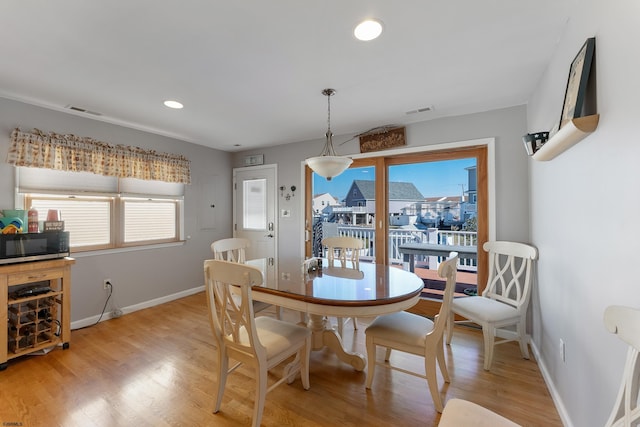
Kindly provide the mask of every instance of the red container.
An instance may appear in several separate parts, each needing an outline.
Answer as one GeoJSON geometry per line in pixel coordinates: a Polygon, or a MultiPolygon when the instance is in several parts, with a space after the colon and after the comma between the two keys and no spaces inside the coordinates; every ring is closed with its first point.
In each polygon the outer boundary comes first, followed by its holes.
{"type": "Polygon", "coordinates": [[[31,233],[37,233],[39,232],[38,221],[38,212],[36,209],[32,208],[28,211],[28,232],[31,233]]]}

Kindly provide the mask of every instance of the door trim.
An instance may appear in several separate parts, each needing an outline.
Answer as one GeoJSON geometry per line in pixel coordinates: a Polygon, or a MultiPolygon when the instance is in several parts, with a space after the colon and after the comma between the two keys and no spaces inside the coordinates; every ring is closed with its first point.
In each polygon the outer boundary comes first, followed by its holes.
{"type": "MultiPolygon", "coordinates": [[[[387,150],[368,153],[349,155],[354,160],[354,164],[361,163],[367,163],[365,159],[369,159],[369,162],[375,162],[377,158],[386,158],[401,157],[405,155],[412,155],[429,154],[435,152],[452,152],[480,147],[486,149],[486,165],[476,165],[486,169],[487,183],[477,183],[486,187],[486,219],[487,223],[486,234],[482,240],[496,240],[496,216],[495,195],[496,188],[495,175],[495,138],[490,137],[429,145],[387,150]]],[[[311,222],[311,201],[309,200],[311,187],[311,170],[303,163],[303,170],[305,194],[305,204],[304,215],[306,222],[311,222]]],[[[479,290],[481,282],[486,285],[486,273],[478,275],[479,290]]],[[[311,242],[304,241],[305,253],[310,254],[311,242]]],[[[480,251],[478,263],[486,261],[483,251],[480,251]]],[[[380,212],[386,212],[386,206],[377,206],[376,209],[381,208],[380,212]]],[[[305,226],[302,238],[305,239],[306,231],[305,226]]],[[[380,170],[386,170],[386,165],[380,170]]],[[[480,241],[477,246],[481,247],[480,241]]],[[[384,236],[384,232],[379,234],[384,236]]]]}

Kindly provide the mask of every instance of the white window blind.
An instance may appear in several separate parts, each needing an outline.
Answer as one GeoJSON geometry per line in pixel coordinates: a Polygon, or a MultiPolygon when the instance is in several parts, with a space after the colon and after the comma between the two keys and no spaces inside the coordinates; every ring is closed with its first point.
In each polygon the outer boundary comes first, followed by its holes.
{"type": "Polygon", "coordinates": [[[102,247],[110,245],[111,237],[111,218],[113,199],[108,197],[100,198],[93,197],[81,198],[61,199],[43,195],[42,199],[34,197],[31,201],[31,207],[37,209],[39,220],[46,220],[49,209],[60,210],[61,218],[65,224],[65,231],[70,231],[70,245],[75,248],[92,247],[98,246],[102,247]]]}
{"type": "Polygon", "coordinates": [[[86,172],[70,172],[47,169],[24,167],[17,167],[17,185],[19,193],[63,191],[86,192],[111,193],[116,193],[118,190],[118,178],[114,177],[104,176],[86,172]]]}
{"type": "Polygon", "coordinates": [[[148,181],[132,178],[121,178],[119,184],[119,192],[125,194],[137,194],[171,196],[184,196],[184,184],[180,183],[173,183],[158,181],[148,181]]]}
{"type": "Polygon", "coordinates": [[[70,172],[46,169],[23,167],[17,167],[18,192],[22,193],[35,192],[68,191],[98,193],[117,193],[174,196],[184,196],[184,184],[158,181],[149,181],[132,178],[121,178],[106,176],[85,172],[70,172]]]}
{"type": "Polygon", "coordinates": [[[176,241],[180,239],[182,199],[184,184],[126,178],[107,177],[85,172],[71,172],[23,167],[17,167],[17,188],[19,193],[24,195],[25,204],[24,209],[34,208],[38,210],[39,220],[45,220],[50,209],[59,210],[66,230],[70,232],[70,245],[73,251],[115,248],[122,246],[142,245],[176,241]]]}
{"type": "Polygon", "coordinates": [[[127,243],[151,240],[168,240],[175,239],[177,234],[176,225],[177,206],[175,202],[163,200],[156,200],[134,199],[127,198],[123,200],[124,208],[124,242],[127,243]]]}

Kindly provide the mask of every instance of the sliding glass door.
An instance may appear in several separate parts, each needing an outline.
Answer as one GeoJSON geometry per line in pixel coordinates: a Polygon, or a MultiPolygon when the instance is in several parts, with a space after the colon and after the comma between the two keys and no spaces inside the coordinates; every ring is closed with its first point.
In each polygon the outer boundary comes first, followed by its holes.
{"type": "Polygon", "coordinates": [[[321,242],[323,238],[340,235],[357,237],[363,241],[364,247],[360,255],[361,261],[375,262],[377,249],[375,220],[377,208],[376,175],[376,168],[374,164],[356,163],[352,167],[330,181],[314,173],[309,173],[311,188],[308,192],[311,196],[311,215],[307,217],[307,232],[310,236],[310,249],[307,253],[308,256],[322,256],[322,247],[321,242]]]}
{"type": "MultiPolygon", "coordinates": [[[[440,250],[442,246],[462,246],[471,251],[477,251],[477,161],[474,156],[456,159],[403,161],[399,163],[390,160],[388,168],[387,199],[388,225],[388,264],[405,265],[403,247],[419,248],[440,250]]],[[[413,254],[411,265],[413,271],[425,281],[424,296],[439,299],[445,285],[437,275],[438,266],[446,256],[446,250],[439,254],[413,254]]],[[[467,290],[471,293],[475,292],[477,283],[477,260],[461,257],[458,264],[458,293],[467,290]]]]}
{"type": "MultiPolygon", "coordinates": [[[[365,240],[365,252],[362,258],[374,262],[399,265],[403,262],[400,246],[404,242],[424,242],[453,245],[474,245],[480,249],[488,237],[487,150],[485,146],[380,157],[355,160],[350,169],[329,182],[307,170],[307,214],[306,218],[307,242],[307,256],[319,255],[319,240],[328,233],[355,235],[365,240]]],[[[486,283],[486,256],[482,250],[478,250],[477,260],[461,260],[461,269],[478,276],[478,284],[486,283]]],[[[422,266],[433,269],[438,259],[421,259],[422,266]]]]}

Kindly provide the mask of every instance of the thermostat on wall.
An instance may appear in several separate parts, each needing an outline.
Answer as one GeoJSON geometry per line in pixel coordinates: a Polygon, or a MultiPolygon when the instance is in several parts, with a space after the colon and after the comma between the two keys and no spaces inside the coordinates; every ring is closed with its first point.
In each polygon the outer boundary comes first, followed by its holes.
{"type": "Polygon", "coordinates": [[[264,157],[263,153],[258,155],[254,155],[246,156],[244,158],[244,165],[247,166],[253,166],[260,165],[264,164],[264,157]]]}

